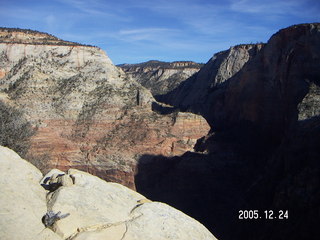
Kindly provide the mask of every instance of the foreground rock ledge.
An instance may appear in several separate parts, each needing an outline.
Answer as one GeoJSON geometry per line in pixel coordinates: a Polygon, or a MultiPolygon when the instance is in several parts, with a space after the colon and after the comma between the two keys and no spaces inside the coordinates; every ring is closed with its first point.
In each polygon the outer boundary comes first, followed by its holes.
{"type": "Polygon", "coordinates": [[[38,169],[28,162],[20,158],[14,151],[0,146],[0,168],[1,172],[0,183],[1,190],[0,201],[1,206],[0,229],[0,239],[5,240],[24,240],[33,239],[50,240],[65,239],[70,240],[95,239],[122,240],[137,239],[141,240],[146,239],[150,240],[155,239],[159,240],[166,239],[195,239],[199,240],[216,239],[202,224],[181,212],[165,204],[158,202],[152,202],[141,195],[119,184],[107,182],[87,173],[73,169],[71,169],[66,173],[55,169],[51,171],[44,177],[38,169]],[[71,214],[60,220],[55,221],[53,225],[46,228],[42,222],[42,218],[48,211],[59,212],[71,214]]]}

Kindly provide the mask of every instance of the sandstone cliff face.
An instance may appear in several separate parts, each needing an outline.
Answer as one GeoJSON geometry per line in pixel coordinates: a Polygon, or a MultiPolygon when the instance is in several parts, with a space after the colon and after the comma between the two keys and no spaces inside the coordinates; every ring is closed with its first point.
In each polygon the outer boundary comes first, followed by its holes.
{"type": "Polygon", "coordinates": [[[142,85],[151,91],[154,96],[164,94],[172,90],[185,80],[190,77],[197,72],[198,72],[202,65],[197,63],[188,61],[172,62],[148,61],[148,62],[137,64],[125,64],[119,65],[125,72],[142,85]]]}
{"type": "MultiPolygon", "coordinates": [[[[204,153],[187,153],[179,157],[167,158],[160,156],[152,161],[143,161],[139,164],[140,172],[136,180],[138,190],[151,199],[158,199],[171,204],[204,222],[206,226],[215,226],[211,230],[220,239],[317,239],[320,233],[317,226],[320,219],[319,208],[319,173],[320,169],[319,160],[319,89],[320,23],[296,25],[282,30],[272,36],[266,45],[256,52],[237,73],[222,83],[215,86],[200,102],[207,104],[208,109],[200,110],[211,126],[210,134],[198,142],[196,149],[204,153]],[[275,221],[265,220],[263,213],[267,208],[277,212],[281,210],[288,210],[290,219],[283,221],[275,221]],[[238,220],[240,209],[258,209],[263,220],[238,220]],[[191,174],[198,181],[191,183],[185,179],[191,174]],[[201,195],[201,205],[193,205],[201,195]]],[[[200,109],[190,103],[185,105],[193,85],[187,88],[188,79],[172,92],[184,89],[181,93],[182,100],[171,98],[172,102],[176,101],[176,107],[184,107],[188,110],[200,109]]],[[[217,70],[211,80],[216,78],[217,70]]],[[[151,157],[145,155],[145,160],[151,157]]]]}
{"type": "MultiPolygon", "coordinates": [[[[3,112],[9,111],[10,115],[2,115],[2,123],[7,123],[12,111],[17,112],[19,122],[24,123],[16,126],[27,126],[18,128],[19,133],[26,136],[23,142],[25,157],[32,160],[41,170],[45,171],[53,167],[65,170],[71,167],[82,169],[98,175],[106,179],[117,181],[134,188],[134,175],[136,162],[141,154],[148,153],[163,154],[167,156],[175,154],[180,154],[192,149],[196,139],[206,134],[209,129],[207,123],[202,117],[191,114],[180,114],[174,113],[163,116],[152,111],[151,106],[154,100],[150,92],[129,77],[121,70],[115,67],[103,51],[95,47],[68,45],[61,41],[59,45],[36,44],[22,43],[0,43],[0,67],[4,76],[0,80],[1,98],[3,112]]],[[[39,38],[29,33],[20,33],[16,36],[23,36],[19,40],[39,38]]],[[[17,132],[14,125],[3,124],[12,128],[9,132],[17,132]]],[[[7,137],[3,143],[13,147],[7,137]]]]}
{"type": "Polygon", "coordinates": [[[0,185],[2,193],[0,197],[1,206],[0,231],[0,238],[4,240],[29,240],[33,239],[46,240],[57,240],[61,239],[72,240],[94,239],[99,240],[109,239],[114,240],[140,240],[147,239],[174,240],[201,239],[205,240],[216,239],[202,224],[179,211],[163,203],[150,201],[143,196],[119,184],[106,182],[90,174],[70,168],[67,174],[56,169],[52,170],[43,179],[41,172],[28,162],[22,159],[10,149],[0,146],[0,168],[1,172],[0,185]]]}
{"type": "Polygon", "coordinates": [[[166,94],[156,97],[159,101],[167,103],[184,110],[200,113],[204,116],[207,116],[211,106],[211,95],[218,85],[231,78],[251,59],[260,51],[264,44],[244,44],[232,47],[228,50],[217,53],[201,68],[199,72],[180,84],[177,88],[166,94]]]}
{"type": "MultiPolygon", "coordinates": [[[[224,114],[230,123],[234,121],[245,120],[277,128],[275,125],[279,125],[284,129],[293,121],[295,122],[297,118],[297,105],[302,102],[309,90],[314,91],[311,83],[318,84],[319,72],[318,68],[319,36],[319,24],[300,25],[281,30],[270,39],[265,47],[257,57],[241,71],[241,74],[228,83],[225,89],[224,104],[225,113],[224,114]]],[[[213,114],[223,109],[216,107],[213,114]]],[[[212,118],[217,122],[217,117],[212,118]]]]}

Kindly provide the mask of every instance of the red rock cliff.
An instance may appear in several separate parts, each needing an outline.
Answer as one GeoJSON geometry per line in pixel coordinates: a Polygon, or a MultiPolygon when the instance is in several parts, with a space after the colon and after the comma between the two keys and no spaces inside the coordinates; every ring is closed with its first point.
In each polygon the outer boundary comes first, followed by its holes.
{"type": "MultiPolygon", "coordinates": [[[[0,44],[0,65],[2,77],[0,81],[2,112],[9,112],[16,111],[20,122],[19,134],[27,136],[24,140],[18,147],[23,149],[25,159],[34,159],[34,164],[44,171],[56,167],[63,170],[72,167],[88,171],[108,180],[119,182],[134,189],[135,165],[141,155],[148,153],[170,156],[193,150],[193,146],[197,139],[207,133],[209,128],[206,122],[202,117],[191,114],[174,113],[166,115],[161,115],[151,110],[151,104],[155,101],[150,92],[129,77],[121,70],[115,67],[103,51],[95,47],[65,44],[54,38],[55,44],[37,43],[41,39],[53,37],[28,31],[18,32],[2,30],[2,36],[11,36],[7,42],[3,38],[0,44]],[[28,136],[23,131],[28,128],[28,136]]],[[[19,136],[11,134],[1,143],[5,145],[12,145],[19,136]],[[15,138],[12,142],[6,140],[11,137],[15,138]]],[[[16,132],[13,125],[5,125],[12,129],[8,132],[16,132]]],[[[2,120],[6,123],[8,119],[3,115],[2,120]]]]}

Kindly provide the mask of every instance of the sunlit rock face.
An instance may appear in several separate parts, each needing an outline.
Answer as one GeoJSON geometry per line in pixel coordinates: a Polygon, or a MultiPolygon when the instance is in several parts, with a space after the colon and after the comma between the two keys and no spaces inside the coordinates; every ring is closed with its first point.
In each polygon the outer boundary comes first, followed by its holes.
{"type": "Polygon", "coordinates": [[[212,103],[211,98],[216,88],[239,72],[248,61],[255,57],[264,45],[265,44],[242,44],[230,48],[228,50],[217,53],[196,73],[185,81],[184,81],[174,89],[166,93],[156,97],[159,101],[167,103],[186,111],[200,113],[204,116],[210,116],[210,111],[212,103]]]}
{"type": "Polygon", "coordinates": [[[88,239],[103,240],[107,239],[118,240],[191,240],[195,239],[204,240],[212,240],[216,239],[202,224],[178,210],[164,203],[151,201],[140,194],[126,187],[116,183],[108,182],[85,172],[70,168],[66,173],[57,169],[53,169],[44,176],[37,168],[22,158],[16,153],[10,149],[0,146],[0,169],[2,173],[0,177],[0,185],[2,193],[0,197],[1,206],[0,239],[29,240],[57,240],[68,239],[79,240],[88,239]]]}
{"type": "Polygon", "coordinates": [[[172,90],[176,87],[182,82],[190,77],[194,74],[198,72],[203,65],[201,64],[190,61],[164,62],[152,60],[147,62],[136,64],[125,64],[117,65],[121,68],[130,76],[142,85],[151,91],[151,93],[155,96],[164,94],[172,90]]]}
{"type": "Polygon", "coordinates": [[[175,112],[167,115],[162,115],[152,111],[152,105],[155,101],[150,92],[128,76],[120,69],[114,66],[106,54],[100,48],[63,41],[47,34],[27,30],[7,29],[0,29],[0,61],[1,77],[0,82],[1,120],[8,131],[1,139],[3,145],[9,146],[23,154],[25,158],[30,160],[43,171],[53,167],[65,170],[71,167],[81,169],[97,175],[105,179],[122,183],[134,189],[134,177],[136,163],[144,153],[161,154],[167,156],[192,151],[196,140],[207,133],[209,128],[205,120],[200,116],[175,112]],[[12,115],[18,124],[7,124],[13,119],[12,115]]]}

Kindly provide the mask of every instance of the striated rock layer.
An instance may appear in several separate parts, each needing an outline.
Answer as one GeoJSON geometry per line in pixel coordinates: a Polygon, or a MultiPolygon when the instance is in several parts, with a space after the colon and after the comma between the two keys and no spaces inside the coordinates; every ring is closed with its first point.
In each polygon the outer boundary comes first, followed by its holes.
{"type": "Polygon", "coordinates": [[[77,46],[82,45],[80,46],[85,46],[84,44],[74,43],[76,42],[65,41],[58,38],[50,34],[32,30],[28,29],[10,28],[6,28],[0,27],[0,42],[3,43],[12,43],[10,44],[19,43],[24,44],[51,45],[64,45],[77,46]]]}
{"type": "Polygon", "coordinates": [[[6,131],[0,139],[2,144],[12,147],[29,159],[44,172],[52,167],[65,170],[71,167],[85,170],[106,179],[122,183],[134,189],[134,177],[136,162],[141,154],[162,154],[166,156],[177,155],[192,150],[197,139],[207,133],[209,128],[205,120],[201,117],[193,114],[177,113],[162,115],[152,111],[152,104],[156,104],[150,92],[129,77],[121,70],[116,67],[100,48],[78,45],[72,45],[54,38],[59,44],[49,44],[45,41],[40,44],[31,44],[45,39],[44,35],[27,31],[15,33],[9,30],[17,43],[0,42],[0,68],[3,76],[0,80],[1,120],[2,131],[6,131]],[[10,124],[11,119],[15,119],[15,124],[10,124]],[[25,44],[25,39],[29,39],[25,44]]]}
{"type": "Polygon", "coordinates": [[[172,90],[176,87],[182,82],[200,70],[202,64],[197,63],[189,61],[165,62],[157,61],[153,61],[155,60],[137,64],[124,64],[118,65],[126,73],[142,85],[151,91],[154,96],[164,94],[172,90]]]}
{"type": "Polygon", "coordinates": [[[94,239],[99,240],[109,239],[114,240],[180,240],[196,239],[203,240],[212,240],[216,239],[202,224],[181,212],[163,203],[150,201],[140,194],[116,183],[106,182],[90,174],[70,168],[67,174],[57,169],[51,170],[44,178],[38,169],[28,162],[22,159],[13,151],[0,145],[0,169],[2,173],[0,177],[0,185],[2,193],[0,197],[1,208],[0,229],[0,239],[5,240],[32,240],[36,239],[43,240],[57,240],[61,239],[74,240],[94,239]]]}

